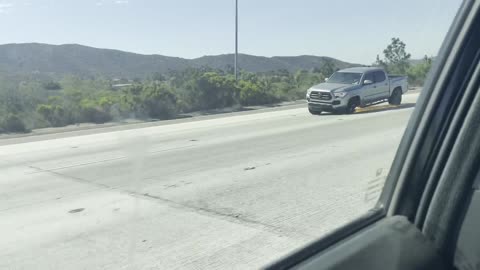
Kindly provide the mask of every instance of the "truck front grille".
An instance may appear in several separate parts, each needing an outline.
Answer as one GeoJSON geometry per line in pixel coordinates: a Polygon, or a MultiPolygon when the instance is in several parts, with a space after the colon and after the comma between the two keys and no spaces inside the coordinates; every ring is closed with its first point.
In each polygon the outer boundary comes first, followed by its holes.
{"type": "Polygon", "coordinates": [[[311,99],[320,100],[331,100],[332,98],[331,94],[327,92],[321,92],[313,91],[310,93],[310,97],[311,99]]]}

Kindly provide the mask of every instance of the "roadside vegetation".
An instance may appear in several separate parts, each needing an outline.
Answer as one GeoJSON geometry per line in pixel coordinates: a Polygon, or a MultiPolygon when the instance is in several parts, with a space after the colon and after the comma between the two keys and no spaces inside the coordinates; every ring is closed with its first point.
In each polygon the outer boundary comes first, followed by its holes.
{"type": "Polygon", "coordinates": [[[423,86],[426,78],[432,66],[433,58],[426,55],[422,60],[418,60],[413,65],[411,61],[411,55],[406,50],[406,44],[398,38],[392,38],[391,42],[383,52],[384,58],[382,60],[378,54],[374,65],[383,67],[389,74],[408,75],[409,84],[412,86],[423,86]]]}
{"type": "MultiPolygon", "coordinates": [[[[48,127],[58,127],[81,123],[103,123],[125,119],[171,119],[182,113],[238,106],[248,106],[269,104],[300,99],[304,98],[306,90],[313,85],[322,82],[337,69],[332,62],[326,61],[324,65],[310,70],[302,70],[292,73],[286,70],[280,70],[264,73],[253,73],[242,71],[236,83],[231,71],[218,70],[206,67],[197,69],[192,68],[181,71],[173,71],[163,74],[153,72],[146,79],[130,78],[115,79],[98,76],[89,77],[67,76],[59,78],[54,75],[41,74],[19,75],[0,73],[0,133],[19,132],[27,132],[32,129],[48,127]]],[[[421,86],[432,64],[432,59],[427,57],[422,62],[415,65],[410,65],[410,55],[405,52],[405,44],[398,39],[392,39],[392,43],[384,51],[384,59],[377,58],[376,64],[385,67],[389,73],[408,74],[410,84],[421,86]]]]}

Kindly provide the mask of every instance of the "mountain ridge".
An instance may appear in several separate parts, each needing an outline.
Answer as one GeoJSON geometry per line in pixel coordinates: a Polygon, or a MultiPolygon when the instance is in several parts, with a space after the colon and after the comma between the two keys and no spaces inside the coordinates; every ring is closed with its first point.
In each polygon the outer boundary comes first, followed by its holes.
{"type": "MultiPolygon", "coordinates": [[[[233,65],[233,54],[208,55],[191,59],[153,54],[142,54],[112,49],[96,48],[78,44],[69,44],[55,45],[40,43],[10,43],[0,45],[0,72],[18,74],[41,73],[59,75],[70,74],[88,76],[100,75],[111,77],[146,77],[156,72],[165,73],[171,70],[178,71],[190,68],[210,67],[210,68],[226,70],[231,69],[233,65]]],[[[343,68],[360,65],[342,61],[331,57],[310,55],[288,56],[276,56],[270,57],[239,54],[239,67],[244,70],[252,72],[268,72],[283,69],[293,72],[304,69],[308,70],[321,67],[329,62],[333,64],[335,68],[343,68]]]]}

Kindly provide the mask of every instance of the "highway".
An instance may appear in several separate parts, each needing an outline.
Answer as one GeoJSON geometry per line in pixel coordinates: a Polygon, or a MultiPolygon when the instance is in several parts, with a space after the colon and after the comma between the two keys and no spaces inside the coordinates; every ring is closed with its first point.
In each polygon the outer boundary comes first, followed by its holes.
{"type": "Polygon", "coordinates": [[[211,117],[185,121],[171,121],[165,124],[105,132],[91,131],[87,134],[65,134],[61,136],[36,136],[0,143],[0,269],[257,269],[364,213],[375,204],[418,95],[404,95],[404,107],[392,109],[379,106],[350,115],[310,115],[304,105],[211,117]]]}

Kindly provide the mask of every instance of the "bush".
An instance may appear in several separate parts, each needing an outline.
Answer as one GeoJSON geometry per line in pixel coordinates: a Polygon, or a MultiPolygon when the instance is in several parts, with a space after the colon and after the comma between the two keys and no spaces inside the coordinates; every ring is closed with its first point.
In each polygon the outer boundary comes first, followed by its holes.
{"type": "Polygon", "coordinates": [[[43,84],[43,88],[47,90],[60,90],[62,89],[61,85],[58,82],[50,81],[48,82],[47,82],[43,84]]]}
{"type": "Polygon", "coordinates": [[[55,127],[59,127],[67,125],[70,123],[69,116],[69,115],[63,107],[64,106],[57,105],[41,104],[37,106],[36,112],[44,118],[50,125],[51,126],[55,127]]]}
{"type": "Polygon", "coordinates": [[[144,88],[144,92],[142,97],[145,110],[148,116],[152,118],[163,119],[171,119],[176,115],[177,111],[177,99],[173,92],[172,92],[163,85],[154,84],[144,88]]]}
{"type": "Polygon", "coordinates": [[[411,85],[418,86],[423,86],[423,85],[432,66],[432,58],[425,56],[425,57],[422,62],[414,66],[410,67],[408,71],[407,72],[409,78],[409,82],[411,85]]]}
{"type": "Polygon", "coordinates": [[[258,105],[268,104],[278,102],[279,98],[275,97],[272,92],[257,84],[247,81],[240,81],[239,85],[240,89],[240,101],[241,105],[247,106],[258,105]]]}
{"type": "Polygon", "coordinates": [[[207,72],[195,81],[194,88],[195,93],[191,93],[196,96],[196,101],[200,109],[213,109],[222,108],[230,106],[234,104],[236,92],[235,81],[233,77],[231,76],[220,75],[220,74],[213,72],[207,72]]]}
{"type": "Polygon", "coordinates": [[[111,121],[112,119],[111,115],[109,113],[98,106],[96,106],[88,104],[89,105],[85,105],[81,106],[81,115],[84,122],[89,122],[98,124],[102,124],[111,121]]]}
{"type": "Polygon", "coordinates": [[[93,100],[87,99],[85,99],[80,102],[80,112],[81,118],[83,122],[88,122],[98,124],[102,124],[108,122],[112,120],[112,117],[108,111],[104,108],[103,108],[99,105],[93,100]]]}
{"type": "Polygon", "coordinates": [[[5,132],[9,132],[22,133],[28,132],[28,130],[23,122],[20,117],[15,114],[8,114],[3,120],[1,124],[2,128],[5,132]]]}
{"type": "MultiPolygon", "coordinates": [[[[248,106],[269,104],[281,101],[304,98],[306,89],[323,80],[322,72],[330,72],[331,66],[319,67],[313,72],[305,70],[292,74],[287,70],[283,70],[261,73],[241,72],[238,82],[231,73],[207,68],[192,68],[182,71],[172,71],[167,74],[154,74],[149,82],[137,81],[132,85],[113,91],[111,87],[112,81],[105,79],[88,79],[70,76],[65,77],[57,82],[56,79],[31,80],[29,77],[21,80],[26,82],[11,83],[10,78],[2,80],[0,76],[0,127],[0,132],[25,132],[28,128],[55,127],[84,122],[103,123],[128,117],[140,119],[152,118],[159,119],[170,119],[175,117],[178,112],[188,112],[242,105],[248,106]]],[[[420,82],[425,76],[423,70],[410,70],[420,82]]]]}

